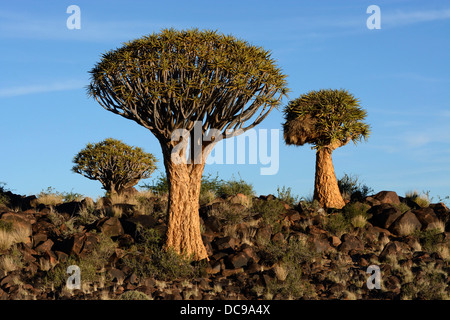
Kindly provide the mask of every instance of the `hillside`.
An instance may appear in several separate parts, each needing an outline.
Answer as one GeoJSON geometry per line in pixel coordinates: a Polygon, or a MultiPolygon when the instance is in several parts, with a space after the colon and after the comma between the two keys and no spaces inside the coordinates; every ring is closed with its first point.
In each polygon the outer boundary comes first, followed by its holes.
{"type": "Polygon", "coordinates": [[[258,300],[284,299],[410,299],[441,300],[450,298],[449,240],[450,236],[449,209],[442,203],[428,204],[424,207],[391,191],[383,191],[357,202],[349,203],[341,210],[324,210],[314,202],[301,201],[292,203],[278,199],[272,195],[256,197],[238,194],[215,198],[201,204],[200,211],[203,240],[209,254],[209,261],[190,263],[173,253],[161,250],[166,227],[164,212],[167,207],[167,197],[145,192],[133,191],[125,197],[109,200],[103,197],[95,201],[89,198],[61,202],[4,192],[0,212],[0,299],[75,300],[122,299],[193,299],[197,300],[224,299],[258,300]],[[66,270],[71,264],[80,267],[81,288],[71,290],[65,285],[69,275],[66,270]],[[367,282],[371,275],[367,270],[370,265],[379,266],[381,288],[368,289],[367,282]]]}

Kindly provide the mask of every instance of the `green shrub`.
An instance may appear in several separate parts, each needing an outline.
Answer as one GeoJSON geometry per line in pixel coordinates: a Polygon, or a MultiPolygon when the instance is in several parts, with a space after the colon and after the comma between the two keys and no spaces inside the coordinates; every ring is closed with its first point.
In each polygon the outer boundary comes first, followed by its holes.
{"type": "Polygon", "coordinates": [[[339,213],[335,213],[327,217],[323,224],[324,229],[334,235],[338,237],[340,237],[344,234],[350,231],[352,227],[351,222],[348,220],[346,218],[343,214],[339,213]]]}
{"type": "Polygon", "coordinates": [[[217,217],[218,219],[223,221],[223,224],[230,225],[235,225],[243,222],[245,218],[249,216],[250,210],[246,209],[242,210],[241,206],[237,207],[235,205],[224,202],[219,204],[217,209],[212,209],[211,215],[217,217]]]}
{"type": "Polygon", "coordinates": [[[412,234],[416,237],[417,237],[421,245],[423,250],[429,252],[435,252],[437,248],[437,244],[438,245],[443,243],[443,235],[441,230],[437,229],[432,229],[428,230],[417,230],[412,234]]]}
{"type": "Polygon", "coordinates": [[[5,189],[5,186],[6,184],[2,182],[0,182],[0,204],[7,205],[9,204],[9,197],[5,194],[8,190],[5,189]]]}
{"type": "Polygon", "coordinates": [[[272,227],[273,234],[278,232],[281,231],[282,225],[280,221],[282,215],[286,210],[283,203],[277,199],[272,200],[259,200],[254,202],[251,210],[255,213],[261,215],[263,223],[272,227]]]}
{"type": "Polygon", "coordinates": [[[431,263],[421,268],[421,273],[420,277],[415,277],[414,280],[401,286],[401,296],[403,299],[420,300],[449,300],[450,296],[448,290],[448,276],[446,272],[441,269],[436,269],[434,263],[431,263]]]}
{"type": "MultiPolygon", "coordinates": [[[[233,177],[229,180],[226,181],[218,178],[218,174],[214,177],[210,174],[202,176],[201,182],[200,197],[205,196],[205,198],[209,192],[209,196],[213,195],[224,198],[241,193],[247,196],[254,196],[255,193],[252,185],[247,183],[241,179],[238,180],[233,177]]],[[[167,194],[169,191],[169,186],[166,175],[161,173],[157,179],[153,181],[153,184],[146,184],[142,185],[142,187],[153,192],[157,194],[167,194]]]]}
{"type": "Polygon", "coordinates": [[[150,298],[144,293],[139,291],[133,290],[129,290],[120,295],[120,300],[150,300],[150,298]]]}
{"type": "Polygon", "coordinates": [[[13,223],[10,221],[0,220],[0,230],[2,230],[6,232],[12,232],[14,228],[13,227],[13,223]]]}
{"type": "Polygon", "coordinates": [[[254,196],[255,193],[252,185],[246,182],[241,178],[238,181],[234,176],[229,180],[225,181],[221,180],[222,181],[218,184],[217,195],[220,197],[225,198],[229,196],[233,196],[239,193],[243,194],[250,197],[254,196]]]}
{"type": "Polygon", "coordinates": [[[286,188],[284,185],[280,190],[280,187],[277,187],[277,198],[282,201],[292,206],[294,206],[299,203],[299,198],[296,194],[295,197],[292,193],[292,189],[290,187],[286,188]]]}
{"type": "Polygon", "coordinates": [[[350,221],[354,218],[358,216],[362,216],[366,218],[368,218],[368,216],[367,212],[370,208],[370,206],[366,204],[360,202],[356,202],[354,203],[350,203],[343,207],[342,210],[342,214],[346,220],[350,221]]]}
{"type": "Polygon", "coordinates": [[[59,288],[65,285],[68,277],[67,271],[67,267],[71,265],[77,265],[81,271],[81,282],[98,282],[102,281],[102,278],[108,280],[104,271],[102,271],[107,264],[113,253],[117,245],[111,238],[99,233],[100,241],[89,254],[84,255],[82,258],[74,255],[72,255],[64,262],[59,263],[56,267],[48,271],[43,281],[48,285],[51,285],[55,288],[59,288]]]}
{"type": "Polygon", "coordinates": [[[359,179],[357,176],[345,174],[342,178],[338,179],[338,186],[341,193],[344,199],[350,200],[351,202],[362,201],[374,190],[358,181],[359,179]]]}
{"type": "Polygon", "coordinates": [[[138,227],[138,242],[128,255],[122,258],[121,262],[139,276],[143,278],[150,277],[165,281],[183,278],[191,278],[200,274],[204,266],[200,264],[197,266],[192,265],[190,257],[181,256],[172,250],[165,250],[163,247],[163,237],[160,232],[152,228],[148,228],[138,227]]]}
{"type": "Polygon", "coordinates": [[[262,255],[269,264],[273,263],[277,266],[275,270],[279,279],[275,279],[267,283],[267,292],[273,295],[278,294],[283,299],[307,299],[312,298],[316,295],[314,291],[314,286],[309,283],[306,279],[302,278],[302,265],[311,262],[319,257],[315,250],[303,240],[295,238],[290,238],[287,244],[271,241],[263,250],[262,255]]]}

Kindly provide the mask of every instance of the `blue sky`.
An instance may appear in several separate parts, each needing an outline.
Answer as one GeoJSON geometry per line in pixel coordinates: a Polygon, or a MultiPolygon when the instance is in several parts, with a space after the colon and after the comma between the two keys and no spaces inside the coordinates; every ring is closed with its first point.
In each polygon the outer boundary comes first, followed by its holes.
{"type": "MultiPolygon", "coordinates": [[[[61,192],[72,191],[96,198],[104,193],[99,182],[93,181],[71,172],[73,156],[89,142],[96,142],[112,137],[142,148],[162,160],[160,147],[156,139],[149,131],[133,122],[105,110],[94,100],[87,97],[85,87],[89,82],[89,71],[105,51],[119,47],[125,42],[168,27],[183,29],[194,27],[212,29],[241,38],[272,51],[272,56],[288,77],[289,97],[283,100],[283,105],[307,91],[325,88],[345,88],[358,97],[368,113],[367,122],[372,126],[372,133],[367,143],[345,146],[332,153],[337,178],[345,173],[357,175],[362,182],[376,191],[393,190],[402,195],[411,190],[429,191],[434,200],[450,194],[450,3],[446,1],[373,0],[369,1],[276,1],[232,0],[224,2],[214,1],[18,1],[2,2],[0,9],[0,181],[5,182],[7,188],[21,194],[36,194],[50,186],[61,192]],[[70,30],[66,27],[67,7],[74,4],[81,8],[81,30],[70,30]],[[368,5],[378,5],[381,11],[381,29],[368,30],[366,20],[371,16],[366,12],[368,5]]],[[[219,174],[220,178],[240,177],[253,184],[257,194],[276,194],[277,186],[291,187],[294,193],[306,197],[313,193],[315,155],[308,145],[298,147],[285,145],[280,130],[279,143],[279,171],[273,175],[260,175],[261,164],[214,164],[206,166],[205,173],[219,174]]],[[[255,129],[281,129],[283,118],[281,110],[275,110],[255,129]]],[[[160,160],[159,170],[164,171],[160,160]]]]}

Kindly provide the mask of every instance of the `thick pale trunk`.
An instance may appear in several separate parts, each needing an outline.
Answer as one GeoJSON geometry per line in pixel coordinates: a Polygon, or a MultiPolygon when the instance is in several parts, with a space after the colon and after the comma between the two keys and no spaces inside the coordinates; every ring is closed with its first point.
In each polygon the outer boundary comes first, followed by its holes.
{"type": "Polygon", "coordinates": [[[169,184],[168,228],[166,243],[166,248],[171,248],[176,252],[193,258],[195,260],[201,260],[208,257],[207,252],[202,240],[200,229],[199,206],[199,197],[204,164],[175,164],[169,160],[165,162],[167,176],[169,184]]]}
{"type": "Polygon", "coordinates": [[[341,209],[345,204],[339,189],[335,173],[331,155],[333,149],[327,148],[320,148],[316,154],[316,165],[315,180],[314,199],[317,200],[324,208],[334,208],[341,209]]]}

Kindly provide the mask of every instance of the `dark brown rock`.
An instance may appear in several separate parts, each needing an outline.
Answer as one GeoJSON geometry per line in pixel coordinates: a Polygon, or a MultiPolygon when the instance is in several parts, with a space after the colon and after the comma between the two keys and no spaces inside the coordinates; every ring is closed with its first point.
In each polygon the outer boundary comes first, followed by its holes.
{"type": "Polygon", "coordinates": [[[73,215],[78,213],[82,210],[83,206],[83,203],[78,201],[72,201],[70,202],[66,202],[55,206],[55,210],[59,213],[66,213],[70,215],[73,215]]]}
{"type": "Polygon", "coordinates": [[[420,230],[422,226],[420,222],[417,218],[415,214],[410,211],[408,211],[403,214],[396,220],[393,222],[389,228],[390,229],[388,230],[397,235],[404,236],[402,235],[407,235],[411,233],[415,230],[420,230]]]}
{"type": "Polygon", "coordinates": [[[412,211],[415,215],[422,225],[422,229],[424,230],[428,229],[429,224],[431,228],[436,227],[432,224],[439,222],[439,220],[433,209],[428,207],[424,207],[426,208],[422,208],[415,210],[412,211]]]}
{"type": "Polygon", "coordinates": [[[391,204],[385,203],[386,204],[375,205],[366,212],[372,216],[368,220],[373,226],[377,226],[386,229],[388,229],[392,223],[402,215],[402,212],[391,204]]]}
{"type": "Polygon", "coordinates": [[[215,239],[213,243],[214,247],[218,250],[220,251],[229,250],[234,250],[237,244],[237,242],[235,238],[231,238],[230,236],[225,236],[227,237],[217,238],[215,239]]]}
{"type": "Polygon", "coordinates": [[[328,240],[328,237],[324,234],[313,234],[308,237],[308,242],[310,242],[315,250],[316,252],[321,253],[328,252],[332,250],[332,248],[328,240]]]}
{"type": "Polygon", "coordinates": [[[433,209],[438,218],[442,221],[446,222],[449,220],[450,214],[450,210],[446,206],[444,203],[440,202],[441,203],[431,204],[430,203],[429,208],[433,209]]]}
{"type": "Polygon", "coordinates": [[[338,250],[342,252],[348,252],[352,250],[357,251],[363,251],[364,249],[364,245],[361,240],[357,237],[353,235],[348,234],[344,234],[341,239],[342,243],[339,245],[338,250]]]}
{"type": "Polygon", "coordinates": [[[247,256],[242,252],[239,252],[239,253],[227,256],[226,263],[227,267],[232,268],[230,269],[235,269],[247,266],[249,260],[247,256]]]}
{"type": "Polygon", "coordinates": [[[401,203],[399,198],[397,194],[393,191],[382,191],[370,197],[366,197],[366,201],[373,205],[377,205],[385,203],[394,204],[399,204],[401,203]]]}
{"type": "Polygon", "coordinates": [[[390,242],[386,244],[379,256],[379,260],[382,261],[386,260],[389,256],[396,256],[400,255],[403,251],[404,250],[404,246],[401,242],[395,241],[390,241],[390,242]]]}
{"type": "Polygon", "coordinates": [[[110,268],[108,271],[108,273],[110,276],[113,282],[122,283],[124,283],[123,282],[125,278],[125,274],[122,270],[115,268],[110,268]]]}
{"type": "Polygon", "coordinates": [[[99,220],[96,224],[96,226],[100,232],[110,237],[117,237],[123,234],[124,230],[120,221],[117,217],[107,217],[99,220]]]}
{"type": "Polygon", "coordinates": [[[52,247],[53,247],[54,243],[51,239],[48,239],[35,248],[35,251],[42,253],[51,251],[52,247]]]}
{"type": "Polygon", "coordinates": [[[302,217],[298,211],[291,209],[286,212],[286,217],[287,217],[289,221],[293,223],[302,219],[302,217]]]}
{"type": "Polygon", "coordinates": [[[152,228],[158,225],[158,221],[153,217],[149,215],[137,215],[129,218],[124,219],[120,219],[120,221],[124,230],[124,232],[130,235],[134,238],[136,239],[138,226],[140,225],[144,228],[152,228]]]}

